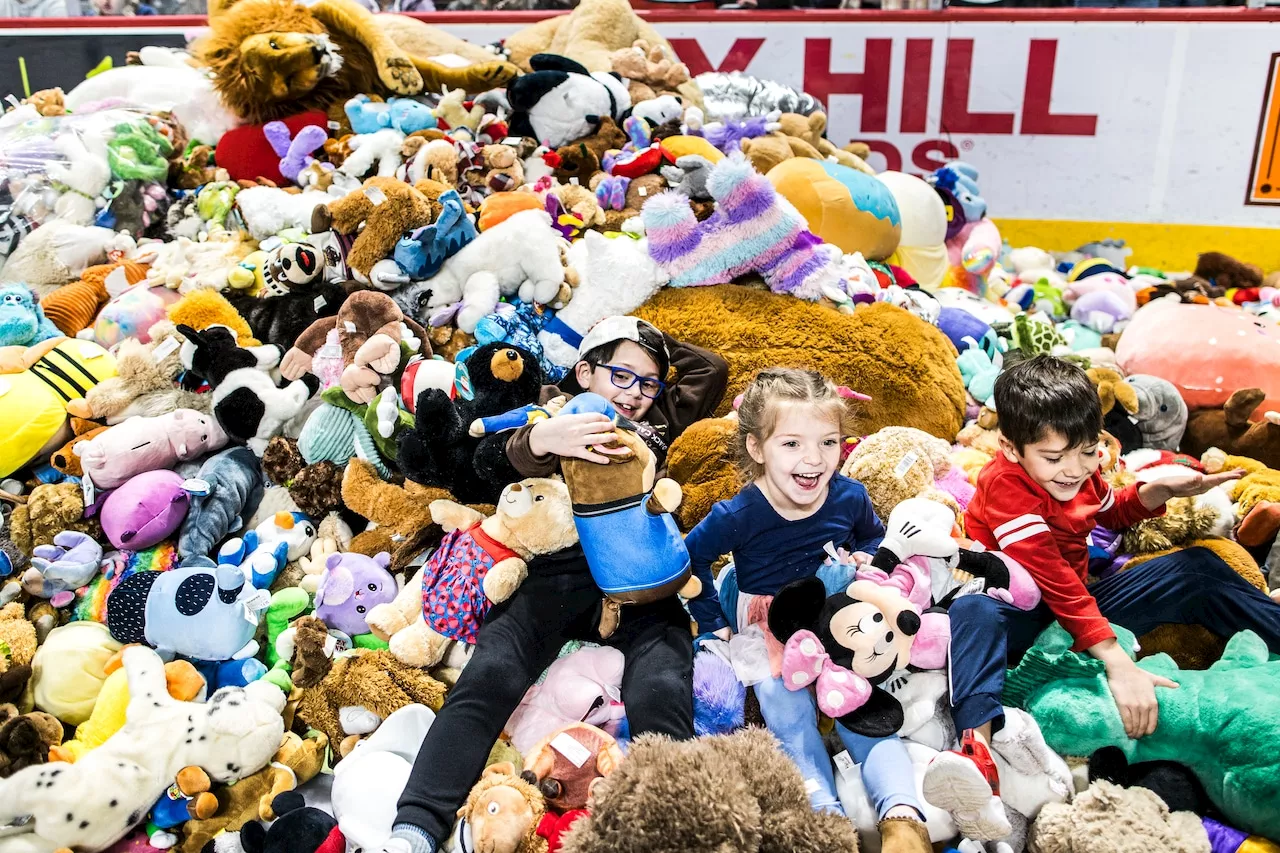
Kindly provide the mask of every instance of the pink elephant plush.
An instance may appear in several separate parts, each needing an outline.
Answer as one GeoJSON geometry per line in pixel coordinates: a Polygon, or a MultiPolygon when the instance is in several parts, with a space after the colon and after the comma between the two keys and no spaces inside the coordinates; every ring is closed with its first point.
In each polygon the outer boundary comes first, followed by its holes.
{"type": "Polygon", "coordinates": [[[177,462],[190,460],[221,448],[228,442],[227,436],[212,416],[189,409],[177,409],[166,414],[152,417],[130,417],[90,440],[77,444],[73,450],[80,458],[84,472],[97,488],[108,489],[118,487],[137,474],[172,468],[177,462]]]}
{"type": "Polygon", "coordinates": [[[625,712],[620,699],[624,657],[619,650],[608,647],[584,647],[554,662],[547,671],[544,681],[531,687],[507,724],[506,730],[514,747],[524,755],[548,735],[571,723],[584,722],[615,735],[625,712]]]}

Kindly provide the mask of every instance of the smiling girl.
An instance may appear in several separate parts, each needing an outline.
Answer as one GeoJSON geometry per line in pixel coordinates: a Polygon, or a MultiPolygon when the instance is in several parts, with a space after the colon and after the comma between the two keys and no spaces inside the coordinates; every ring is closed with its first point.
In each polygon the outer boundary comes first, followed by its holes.
{"type": "MultiPolygon", "coordinates": [[[[776,592],[791,581],[818,574],[828,543],[864,555],[874,552],[885,532],[861,483],[837,473],[842,436],[847,433],[848,415],[836,385],[816,372],[779,368],[762,371],[745,391],[739,411],[739,465],[748,483],[735,498],[718,503],[686,539],[693,569],[702,582],[703,593],[689,604],[700,630],[728,640],[732,623],[740,628],[766,622],[769,603],[776,592]],[[709,568],[723,554],[733,555],[734,567],[724,584],[737,583],[737,605],[728,619],[719,603],[709,568]]],[[[858,735],[837,723],[837,732],[855,762],[861,765],[863,781],[877,809],[885,853],[925,853],[931,849],[922,819],[910,758],[898,737],[875,739],[858,735]]],[[[818,729],[816,702],[811,690],[789,691],[780,677],[782,645],[765,630],[773,676],[753,686],[767,726],[802,772],[813,808],[844,813],[836,792],[831,762],[818,729]]]]}

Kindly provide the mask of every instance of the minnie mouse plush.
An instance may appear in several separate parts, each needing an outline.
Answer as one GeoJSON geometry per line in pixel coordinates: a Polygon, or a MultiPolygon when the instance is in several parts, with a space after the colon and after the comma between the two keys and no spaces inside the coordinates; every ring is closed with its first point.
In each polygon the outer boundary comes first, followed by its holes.
{"type": "Polygon", "coordinates": [[[947,507],[920,498],[901,503],[890,515],[889,530],[870,566],[859,568],[847,589],[828,596],[823,580],[813,576],[783,586],[769,607],[769,631],[784,644],[781,673],[788,689],[799,690],[815,684],[819,709],[851,730],[868,737],[885,737],[898,731],[905,719],[900,701],[879,686],[901,669],[937,669],[945,665],[950,636],[949,620],[944,606],[933,605],[935,581],[931,577],[930,562],[944,560],[947,575],[962,577],[942,599],[943,605],[965,591],[982,591],[1027,610],[1039,604],[1039,591],[1024,568],[1001,554],[960,549],[948,533],[955,517],[947,507]]]}

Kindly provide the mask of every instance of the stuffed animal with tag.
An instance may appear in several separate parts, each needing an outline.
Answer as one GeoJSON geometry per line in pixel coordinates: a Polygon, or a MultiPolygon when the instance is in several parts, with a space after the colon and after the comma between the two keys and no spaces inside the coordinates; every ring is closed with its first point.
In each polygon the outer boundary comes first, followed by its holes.
{"type": "Polygon", "coordinates": [[[279,363],[281,352],[279,347],[269,345],[252,348],[240,347],[234,332],[224,326],[214,326],[199,332],[189,326],[181,325],[177,329],[187,340],[182,349],[182,360],[187,369],[205,378],[213,388],[213,414],[226,434],[238,443],[246,444],[260,457],[271,437],[281,433],[287,424],[302,412],[307,402],[319,389],[319,381],[313,376],[305,375],[283,387],[276,384],[267,371],[279,363]]]}
{"type": "Polygon", "coordinates": [[[564,456],[560,464],[573,502],[574,519],[594,580],[605,596],[599,629],[601,637],[608,638],[618,626],[623,605],[651,603],[678,593],[687,599],[696,595],[701,584],[691,575],[689,556],[672,514],[682,499],[679,485],[668,478],[656,479],[656,456],[636,430],[636,425],[622,418],[604,398],[591,393],[576,396],[561,410],[561,414],[597,412],[615,419],[614,439],[605,448],[609,461],[608,466],[564,456]]]}
{"type": "Polygon", "coordinates": [[[281,362],[281,374],[287,379],[299,379],[312,370],[314,357],[324,345],[331,330],[337,330],[344,365],[339,382],[349,398],[358,403],[371,403],[382,384],[395,374],[410,355],[420,354],[428,358],[432,355],[430,341],[422,326],[405,315],[388,295],[372,291],[359,291],[348,296],[334,317],[317,320],[301,334],[281,362]]]}
{"type": "Polygon", "coordinates": [[[492,605],[507,601],[525,579],[529,558],[562,550],[577,542],[577,533],[571,520],[568,489],[557,479],[531,478],[507,486],[497,498],[497,511],[487,518],[463,505],[445,499],[431,502],[432,519],[446,530],[445,538],[426,564],[391,603],[373,609],[367,623],[375,635],[389,642],[391,651],[400,661],[416,666],[432,666],[442,661],[453,642],[474,645],[482,621],[492,605]]]}
{"type": "Polygon", "coordinates": [[[600,780],[608,776],[623,760],[623,753],[614,737],[590,724],[575,722],[553,732],[533,747],[526,756],[522,776],[527,782],[537,785],[548,805],[558,812],[585,808],[591,791],[600,780]]]}
{"type": "Polygon", "coordinates": [[[131,696],[125,725],[100,746],[73,763],[30,767],[0,782],[0,822],[7,824],[26,814],[34,818],[19,830],[33,836],[17,842],[25,849],[73,848],[84,851],[104,850],[142,820],[184,766],[202,767],[212,780],[226,783],[249,775],[266,765],[280,744],[285,729],[281,715],[286,699],[279,689],[265,682],[217,691],[206,704],[175,701],[168,693],[163,663],[154,651],[137,645],[123,650],[123,663],[131,696]]]}
{"type": "Polygon", "coordinates": [[[537,54],[528,61],[533,72],[519,77],[509,83],[507,94],[513,111],[509,122],[512,135],[532,138],[554,149],[598,131],[601,119],[608,117],[619,123],[631,105],[631,99],[625,83],[618,74],[601,72],[591,73],[579,62],[554,54],[537,54]]]}
{"type": "Polygon", "coordinates": [[[114,488],[122,485],[135,475],[166,468],[219,449],[226,444],[228,436],[212,416],[194,410],[178,409],[166,415],[148,418],[132,417],[90,440],[76,444],[72,451],[79,457],[82,469],[98,488],[114,488]]]}
{"type": "Polygon", "coordinates": [[[220,661],[252,657],[259,649],[254,637],[257,632],[260,614],[269,604],[268,593],[256,589],[248,582],[245,569],[234,563],[222,562],[215,566],[206,558],[194,558],[188,565],[163,572],[151,571],[136,572],[124,580],[107,595],[107,626],[114,638],[121,643],[145,643],[170,658],[178,654],[195,660],[220,661]]]}

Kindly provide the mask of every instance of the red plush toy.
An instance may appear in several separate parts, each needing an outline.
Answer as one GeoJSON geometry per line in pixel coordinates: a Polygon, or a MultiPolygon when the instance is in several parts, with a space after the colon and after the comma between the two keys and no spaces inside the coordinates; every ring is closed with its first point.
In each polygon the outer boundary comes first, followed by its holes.
{"type": "MultiPolygon", "coordinates": [[[[255,181],[263,177],[279,186],[287,186],[291,184],[280,172],[280,155],[275,152],[265,135],[263,125],[243,125],[223,134],[216,148],[215,159],[218,166],[226,169],[233,181],[255,181]]],[[[322,111],[316,110],[289,117],[283,120],[292,139],[307,125],[317,125],[323,129],[329,126],[328,116],[322,111]]]]}
{"type": "Polygon", "coordinates": [[[560,850],[561,838],[568,830],[576,820],[589,814],[588,809],[574,809],[560,815],[549,812],[544,814],[537,827],[537,834],[548,841],[547,853],[556,853],[560,850]]]}

